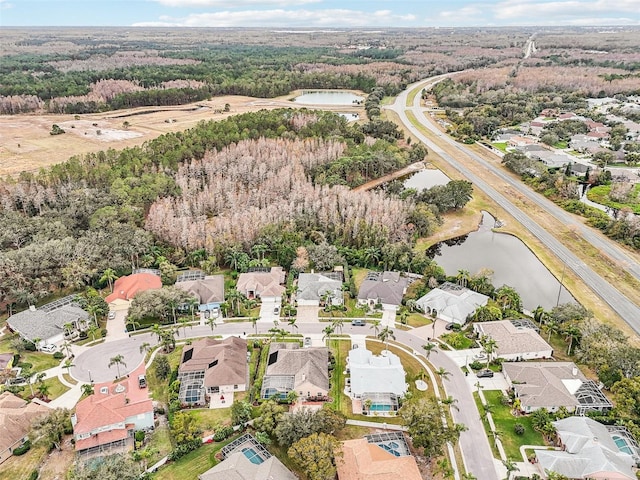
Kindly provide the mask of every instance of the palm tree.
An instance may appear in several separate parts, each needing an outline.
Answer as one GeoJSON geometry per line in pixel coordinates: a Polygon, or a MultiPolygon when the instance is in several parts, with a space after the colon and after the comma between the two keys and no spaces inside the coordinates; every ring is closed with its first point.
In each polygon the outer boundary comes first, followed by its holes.
{"type": "Polygon", "coordinates": [[[65,368],[67,369],[67,373],[70,377],[70,368],[76,366],[72,363],[74,362],[70,359],[66,359],[64,363],[63,368],[65,368]]]}
{"type": "Polygon", "coordinates": [[[477,476],[476,478],[472,473],[468,472],[466,472],[462,474],[461,479],[464,480],[477,480],[477,476]]]}
{"type": "Polygon", "coordinates": [[[98,305],[94,304],[90,304],[84,309],[93,317],[95,326],[96,325],[98,325],[97,315],[98,313],[102,313],[102,308],[98,305]]]}
{"type": "Polygon", "coordinates": [[[409,312],[405,309],[404,309],[400,312],[399,316],[400,322],[402,325],[406,325],[409,316],[409,312]]]}
{"type": "Polygon", "coordinates": [[[126,320],[126,327],[132,326],[131,327],[134,333],[136,332],[136,327],[140,327],[142,325],[132,317],[130,316],[128,316],[126,320]]]}
{"type": "Polygon", "coordinates": [[[482,420],[486,420],[489,414],[493,413],[493,407],[491,404],[485,403],[486,404],[482,404],[482,408],[481,417],[482,420]]]}
{"type": "Polygon", "coordinates": [[[470,273],[466,270],[460,269],[462,270],[458,270],[456,277],[458,284],[463,287],[466,287],[470,278],[470,273]]]}
{"type": "Polygon", "coordinates": [[[192,322],[195,322],[195,309],[200,305],[200,301],[194,297],[189,297],[186,302],[187,305],[191,312],[192,320],[192,322]]]}
{"type": "Polygon", "coordinates": [[[507,480],[511,480],[511,474],[516,471],[520,471],[515,462],[510,459],[508,459],[503,461],[503,464],[507,470],[507,480]]]}
{"type": "Polygon", "coordinates": [[[256,244],[252,246],[251,251],[255,256],[261,260],[265,259],[264,258],[264,254],[268,251],[268,246],[264,244],[256,244]]]}
{"type": "Polygon", "coordinates": [[[425,351],[425,355],[427,359],[429,358],[431,353],[433,352],[438,353],[437,346],[435,343],[429,342],[422,346],[425,351]]]}
{"type": "Polygon", "coordinates": [[[90,336],[91,335],[93,341],[95,341],[95,337],[96,335],[100,330],[100,329],[97,325],[93,325],[93,324],[89,326],[87,332],[90,336]]]}
{"type": "Polygon", "coordinates": [[[536,323],[541,326],[543,323],[547,315],[547,313],[542,306],[537,306],[533,311],[533,318],[536,323]]]}
{"type": "Polygon", "coordinates": [[[22,376],[29,385],[32,398],[34,395],[34,393],[32,384],[32,380],[36,373],[30,368],[23,368],[21,372],[20,376],[22,376]]]}
{"type": "Polygon", "coordinates": [[[563,333],[565,336],[565,340],[569,342],[567,353],[570,357],[572,348],[575,342],[581,338],[581,332],[577,325],[573,324],[570,324],[563,329],[563,333]]]}
{"type": "Polygon", "coordinates": [[[252,325],[254,329],[254,332],[257,336],[257,323],[259,319],[259,317],[251,317],[251,319],[252,325]]]}
{"type": "Polygon", "coordinates": [[[171,351],[175,348],[176,342],[175,338],[177,333],[177,329],[172,328],[163,330],[161,335],[160,344],[162,345],[163,349],[167,353],[171,351]]]}
{"type": "Polygon", "coordinates": [[[441,367],[435,371],[436,375],[437,373],[441,379],[446,379],[451,376],[451,373],[447,371],[444,367],[441,367]]]}
{"type": "Polygon", "coordinates": [[[48,396],[50,392],[50,388],[48,384],[43,381],[38,384],[37,390],[41,398],[45,399],[49,397],[48,396]]]}
{"type": "Polygon", "coordinates": [[[377,338],[380,331],[380,329],[381,321],[377,319],[371,323],[370,329],[371,328],[374,330],[374,334],[377,338]]]}
{"type": "Polygon", "coordinates": [[[88,384],[83,384],[81,387],[82,395],[86,397],[92,395],[94,392],[94,388],[92,385],[88,384]]]}
{"type": "Polygon", "coordinates": [[[451,407],[449,408],[454,408],[459,411],[459,407],[455,404],[459,401],[451,396],[446,397],[448,398],[441,399],[442,406],[443,405],[445,405],[451,407]]]}
{"type": "Polygon", "coordinates": [[[71,334],[74,329],[74,324],[70,322],[68,322],[63,325],[63,328],[65,337],[70,336],[71,336],[71,334]]]}
{"type": "Polygon", "coordinates": [[[209,317],[207,320],[207,324],[211,329],[212,333],[213,331],[213,329],[217,327],[216,323],[216,319],[212,317],[209,317]]]}
{"type": "Polygon", "coordinates": [[[548,338],[547,342],[549,343],[550,342],[550,338],[552,334],[556,334],[560,332],[560,323],[554,320],[550,320],[545,323],[544,328],[547,332],[548,334],[548,338]]]}
{"type": "Polygon", "coordinates": [[[485,335],[480,339],[480,343],[483,351],[487,354],[487,363],[486,367],[489,368],[489,365],[492,359],[493,354],[497,347],[497,342],[492,338],[485,335]]]}
{"type": "Polygon", "coordinates": [[[291,327],[291,331],[293,334],[293,328],[298,329],[298,327],[296,324],[297,319],[295,317],[291,317],[288,321],[288,325],[291,327]]]}
{"type": "Polygon", "coordinates": [[[150,344],[151,343],[145,342],[143,343],[142,343],[139,349],[139,350],[141,354],[143,353],[145,354],[151,350],[152,348],[150,344]]]}
{"type": "Polygon", "coordinates": [[[326,338],[327,343],[330,342],[331,337],[334,333],[334,329],[333,326],[327,326],[323,331],[324,336],[323,334],[322,340],[325,341],[326,338]]]}
{"type": "Polygon", "coordinates": [[[151,329],[152,333],[156,335],[159,342],[162,339],[163,331],[159,324],[154,324],[151,329]]]}
{"type": "Polygon", "coordinates": [[[387,326],[385,326],[383,330],[382,329],[378,335],[378,338],[383,342],[385,343],[385,349],[388,350],[388,342],[390,338],[394,340],[396,339],[396,338],[393,331],[387,326]]]}
{"type": "Polygon", "coordinates": [[[117,355],[111,358],[109,363],[108,366],[110,368],[115,365],[117,369],[117,377],[115,378],[120,378],[120,374],[119,369],[120,365],[122,365],[126,368],[126,363],[124,362],[124,358],[121,354],[117,354],[117,355]]]}
{"type": "Polygon", "coordinates": [[[72,355],[70,349],[71,345],[72,344],[67,341],[65,341],[62,345],[62,346],[66,351],[67,357],[71,357],[72,355]]]}
{"type": "Polygon", "coordinates": [[[340,334],[342,334],[344,323],[344,318],[337,318],[332,321],[332,327],[339,330],[340,334]]]}
{"type": "Polygon", "coordinates": [[[100,279],[99,280],[101,283],[106,282],[108,283],[111,293],[113,293],[113,287],[114,281],[118,279],[119,278],[114,270],[110,268],[107,268],[103,273],[100,279]]]}
{"type": "Polygon", "coordinates": [[[227,301],[231,304],[232,310],[235,305],[236,316],[240,316],[240,312],[239,310],[241,301],[244,297],[244,295],[236,289],[234,288],[227,291],[227,301]]]}

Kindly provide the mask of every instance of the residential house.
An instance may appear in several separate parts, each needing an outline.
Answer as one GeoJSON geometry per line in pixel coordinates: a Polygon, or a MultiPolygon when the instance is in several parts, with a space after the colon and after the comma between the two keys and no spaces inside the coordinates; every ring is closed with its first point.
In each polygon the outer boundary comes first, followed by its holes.
{"type": "Polygon", "coordinates": [[[21,398],[9,392],[6,391],[0,394],[0,465],[13,455],[13,451],[24,444],[28,439],[28,434],[32,423],[39,418],[47,415],[51,410],[46,406],[33,402],[29,403],[21,398]]]}
{"type": "MultiPolygon", "coordinates": [[[[528,137],[518,136],[514,136],[508,140],[509,145],[513,147],[520,147],[528,145],[536,144],[536,140],[533,139],[528,137]]],[[[527,128],[531,128],[530,125],[527,125],[527,128]]]]}
{"type": "Polygon", "coordinates": [[[375,355],[370,351],[363,348],[357,348],[349,351],[347,362],[348,370],[350,374],[350,395],[352,399],[354,413],[370,413],[383,414],[398,411],[399,401],[407,392],[407,384],[405,378],[405,372],[398,356],[387,350],[383,351],[381,355],[375,355]]]}
{"type": "Polygon", "coordinates": [[[560,120],[570,120],[579,119],[580,117],[574,113],[572,112],[564,112],[560,114],[559,114],[557,118],[560,120]]]}
{"type": "Polygon", "coordinates": [[[248,298],[255,298],[270,299],[279,303],[286,288],[282,285],[285,283],[285,273],[282,267],[272,267],[267,271],[263,271],[259,270],[243,273],[239,275],[236,287],[237,291],[242,293],[248,298]]]}
{"type": "Polygon", "coordinates": [[[433,289],[425,295],[416,301],[416,306],[426,313],[451,323],[456,323],[460,325],[464,325],[469,317],[475,312],[478,307],[486,305],[489,299],[489,297],[456,284],[445,282],[437,288],[433,289]]]}
{"type": "Polygon", "coordinates": [[[498,321],[475,323],[473,326],[474,330],[480,337],[486,336],[492,339],[496,342],[496,349],[493,355],[496,358],[501,358],[507,361],[515,361],[545,358],[551,358],[553,351],[552,347],[537,333],[535,325],[531,322],[527,320],[504,320],[498,321]]]}
{"type": "Polygon", "coordinates": [[[191,345],[184,348],[178,371],[178,377],[180,384],[179,398],[182,403],[193,405],[204,405],[207,401],[207,395],[210,399],[224,403],[232,404],[234,392],[241,392],[246,390],[248,382],[247,340],[232,336],[222,340],[207,338],[196,341],[191,345]]]}
{"type": "Polygon", "coordinates": [[[31,306],[27,310],[14,314],[7,320],[7,324],[12,331],[18,333],[24,340],[34,343],[38,340],[38,346],[59,343],[67,337],[73,337],[78,331],[86,328],[89,320],[89,314],[80,308],[75,302],[75,296],[71,295],[39,307],[31,306]]]}
{"type": "Polygon", "coordinates": [[[153,405],[146,384],[141,386],[140,377],[145,375],[145,367],[144,362],[124,380],[119,382],[106,382],[95,385],[93,394],[79,402],[71,419],[74,431],[75,449],[78,454],[85,456],[97,456],[130,451],[134,448],[134,431],[154,429],[153,405]]]}
{"type": "Polygon", "coordinates": [[[633,480],[637,478],[633,468],[638,462],[638,447],[632,436],[624,432],[618,427],[608,427],[589,418],[575,416],[552,422],[556,429],[562,450],[535,449],[535,453],[540,467],[544,471],[552,471],[571,479],[590,479],[633,480]]]}
{"type": "Polygon", "coordinates": [[[573,362],[521,362],[511,363],[507,362],[502,365],[504,375],[510,388],[514,391],[515,396],[519,401],[523,412],[530,413],[541,408],[545,408],[553,413],[561,407],[565,407],[569,411],[583,416],[587,411],[606,411],[612,408],[612,404],[600,390],[595,382],[586,378],[573,362]]]}
{"type": "Polygon", "coordinates": [[[139,293],[147,290],[158,289],[162,288],[162,282],[160,276],[152,273],[142,272],[118,278],[114,284],[113,292],[104,299],[112,310],[119,310],[128,308],[131,300],[139,293]]]}
{"type": "Polygon", "coordinates": [[[411,279],[401,276],[400,272],[394,272],[386,271],[384,272],[369,272],[367,276],[360,286],[357,298],[359,305],[366,305],[370,308],[378,308],[379,305],[384,310],[397,310],[400,304],[409,284],[411,283],[411,279]]]}
{"type": "Polygon", "coordinates": [[[327,302],[334,306],[339,306],[344,304],[344,294],[342,288],[342,272],[333,272],[329,273],[299,273],[296,300],[299,306],[320,306],[321,302],[327,302]]]}
{"type": "Polygon", "coordinates": [[[251,434],[246,434],[224,447],[221,451],[222,461],[204,473],[199,476],[199,480],[297,480],[296,476],[289,470],[259,442],[251,434]]]}
{"type": "Polygon", "coordinates": [[[220,304],[225,301],[224,290],[224,275],[205,275],[201,270],[195,270],[178,275],[175,285],[178,288],[190,294],[199,301],[198,309],[206,319],[214,313],[219,314],[220,308],[220,304]]]}
{"type": "Polygon", "coordinates": [[[271,343],[266,370],[262,383],[261,398],[266,399],[275,396],[286,398],[291,391],[295,391],[299,400],[303,401],[326,400],[329,390],[328,357],[328,348],[322,347],[300,348],[297,343],[285,342],[287,343],[271,343]]]}
{"type": "Polygon", "coordinates": [[[337,462],[337,470],[338,480],[421,480],[422,478],[415,459],[411,454],[403,432],[392,432],[368,435],[363,438],[350,440],[342,442],[342,461],[337,462]]]}

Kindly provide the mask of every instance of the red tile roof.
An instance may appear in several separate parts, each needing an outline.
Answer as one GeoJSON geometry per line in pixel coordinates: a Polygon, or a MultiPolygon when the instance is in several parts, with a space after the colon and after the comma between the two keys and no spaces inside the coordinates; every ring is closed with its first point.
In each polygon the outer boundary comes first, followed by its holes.
{"type": "MultiPolygon", "coordinates": [[[[140,388],[138,384],[138,376],[145,373],[145,367],[143,363],[137,369],[133,371],[125,381],[114,383],[108,382],[94,385],[94,394],[80,401],[76,407],[76,423],[74,427],[74,435],[93,432],[98,428],[124,422],[129,418],[137,415],[153,412],[153,406],[147,388],[140,388]]],[[[107,432],[101,432],[96,435],[92,435],[90,438],[99,437],[100,441],[96,445],[108,443],[116,440],[103,440],[108,437],[107,432]]],[[[85,439],[76,441],[76,450],[82,450],[89,447],[85,446],[89,439],[85,439]]],[[[115,429],[111,432],[124,432],[126,437],[126,429],[115,429]]]]}
{"type": "MultiPolygon", "coordinates": [[[[105,445],[120,440],[125,440],[128,436],[128,432],[127,427],[123,429],[119,429],[102,432],[87,438],[86,439],[76,440],[75,449],[79,451],[94,447],[101,445],[105,445]]],[[[128,425],[132,428],[133,428],[133,425],[128,425]]]]}
{"type": "Polygon", "coordinates": [[[137,293],[152,289],[160,289],[162,286],[161,278],[156,275],[148,273],[138,273],[117,279],[114,285],[114,291],[105,299],[108,304],[116,299],[131,300],[137,293]]]}

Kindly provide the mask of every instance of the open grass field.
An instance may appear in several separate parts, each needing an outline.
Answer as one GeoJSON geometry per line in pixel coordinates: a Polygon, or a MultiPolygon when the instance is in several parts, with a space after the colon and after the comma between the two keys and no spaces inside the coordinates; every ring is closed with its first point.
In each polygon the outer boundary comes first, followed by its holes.
{"type": "MultiPolygon", "coordinates": [[[[162,107],[144,107],[82,115],[27,114],[21,115],[0,115],[0,175],[17,175],[22,171],[37,172],[40,168],[65,161],[71,156],[100,151],[112,148],[117,150],[140,145],[165,133],[181,131],[193,127],[200,121],[219,120],[235,115],[264,109],[285,108],[308,108],[313,106],[293,103],[288,100],[299,94],[296,90],[289,95],[268,100],[242,96],[223,96],[191,104],[162,107]],[[54,123],[67,132],[61,135],[49,135],[54,123]],[[220,112],[226,103],[230,105],[230,112],[220,112]]],[[[358,113],[364,118],[364,107],[344,106],[317,106],[323,110],[344,111],[358,113]]]]}
{"type": "Polygon", "coordinates": [[[227,442],[222,443],[216,443],[206,444],[176,461],[162,468],[155,474],[151,478],[159,480],[192,480],[197,479],[199,475],[205,472],[216,464],[215,455],[227,442]]]}
{"type": "Polygon", "coordinates": [[[28,452],[21,456],[13,456],[3,463],[0,467],[0,477],[4,479],[19,480],[28,480],[30,475],[33,470],[37,470],[47,456],[46,448],[39,446],[33,446],[28,452]]]}

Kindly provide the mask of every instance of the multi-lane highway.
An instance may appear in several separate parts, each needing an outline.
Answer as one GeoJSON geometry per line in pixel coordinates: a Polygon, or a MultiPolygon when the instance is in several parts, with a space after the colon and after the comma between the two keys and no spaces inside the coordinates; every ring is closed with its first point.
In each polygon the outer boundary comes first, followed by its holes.
{"type": "MultiPolygon", "coordinates": [[[[575,224],[574,219],[565,211],[529,188],[463,145],[443,134],[425,116],[423,109],[420,105],[420,95],[416,95],[412,106],[406,106],[409,93],[415,89],[428,88],[445,76],[441,76],[419,82],[410,86],[396,98],[395,103],[388,107],[398,115],[404,127],[457,170],[524,226],[564,263],[597,295],[613,309],[635,332],[640,333],[640,307],[624,295],[616,288],[587,265],[575,254],[495,188],[478,176],[465,166],[465,162],[477,163],[497,177],[503,182],[543,210],[552,215],[565,225],[575,224]],[[461,154],[455,158],[426,136],[408,119],[407,112],[411,112],[423,126],[440,136],[438,141],[445,142],[461,154]]],[[[575,225],[586,240],[603,253],[618,262],[621,269],[625,269],[636,278],[640,279],[640,265],[619,246],[583,225],[575,225]]]]}

